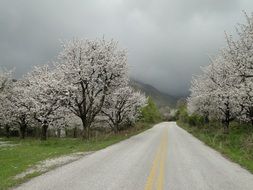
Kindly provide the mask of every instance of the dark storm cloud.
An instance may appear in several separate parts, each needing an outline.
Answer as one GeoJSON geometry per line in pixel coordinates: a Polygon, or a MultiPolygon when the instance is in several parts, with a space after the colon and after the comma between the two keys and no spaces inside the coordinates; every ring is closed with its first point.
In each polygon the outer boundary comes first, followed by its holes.
{"type": "Polygon", "coordinates": [[[9,68],[16,67],[16,74],[18,77],[30,70],[33,65],[43,64],[48,62],[54,58],[60,50],[60,39],[70,39],[74,37],[87,38],[105,37],[109,39],[114,38],[119,41],[121,46],[128,49],[129,53],[129,60],[131,76],[146,83],[150,83],[163,91],[173,94],[186,94],[188,90],[192,74],[196,74],[200,71],[199,67],[208,64],[208,55],[212,55],[216,53],[219,48],[225,46],[224,34],[224,30],[233,33],[235,24],[244,21],[242,10],[246,10],[249,14],[253,10],[249,8],[253,6],[253,1],[249,0],[148,0],[44,0],[37,1],[31,0],[0,0],[0,65],[9,68]]]}

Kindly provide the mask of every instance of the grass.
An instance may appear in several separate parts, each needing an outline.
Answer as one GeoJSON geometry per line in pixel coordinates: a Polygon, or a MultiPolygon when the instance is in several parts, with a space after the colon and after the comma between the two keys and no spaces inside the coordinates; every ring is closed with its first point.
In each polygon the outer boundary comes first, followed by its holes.
{"type": "Polygon", "coordinates": [[[0,189],[7,189],[14,186],[19,184],[33,177],[40,175],[40,173],[35,173],[21,180],[13,179],[16,175],[23,172],[27,169],[31,167],[40,161],[47,159],[78,152],[94,151],[102,149],[113,144],[137,134],[151,127],[153,125],[149,124],[138,123],[135,127],[127,131],[117,134],[112,134],[87,141],[84,141],[80,139],[66,138],[50,138],[44,142],[32,138],[28,138],[24,140],[21,140],[17,138],[3,139],[11,142],[9,143],[17,144],[16,146],[8,147],[0,147],[0,189]]]}
{"type": "Polygon", "coordinates": [[[216,123],[212,123],[207,126],[198,127],[194,126],[190,126],[189,124],[178,121],[178,125],[186,130],[202,141],[206,144],[220,152],[226,157],[235,162],[239,164],[243,167],[247,169],[253,174],[253,130],[252,126],[242,125],[244,124],[239,124],[235,122],[230,124],[230,130],[229,134],[224,134],[221,126],[216,123]]]}

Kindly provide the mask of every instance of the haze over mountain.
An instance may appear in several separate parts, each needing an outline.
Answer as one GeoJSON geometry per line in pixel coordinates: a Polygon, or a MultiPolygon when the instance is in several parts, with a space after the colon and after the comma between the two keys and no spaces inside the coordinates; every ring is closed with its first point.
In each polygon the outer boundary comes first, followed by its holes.
{"type": "Polygon", "coordinates": [[[166,93],[160,91],[151,85],[150,84],[146,84],[142,82],[132,79],[131,78],[130,84],[132,87],[136,89],[141,91],[141,92],[145,93],[146,96],[150,96],[154,101],[157,105],[159,107],[163,107],[167,106],[171,107],[175,107],[176,103],[178,99],[178,97],[173,96],[166,93]]]}
{"type": "Polygon", "coordinates": [[[128,60],[130,67],[130,75],[138,80],[152,85],[164,92],[174,95],[186,95],[188,91],[192,75],[200,73],[200,67],[209,64],[208,55],[215,55],[219,49],[225,45],[224,30],[233,35],[235,31],[234,27],[236,23],[246,23],[242,10],[250,14],[253,6],[252,0],[185,0],[91,0],[77,0],[73,1],[65,0],[45,0],[41,1],[27,0],[0,0],[0,10],[1,14],[0,21],[0,66],[11,68],[16,67],[16,76],[19,77],[31,70],[32,66],[47,63],[56,57],[61,49],[60,40],[68,40],[76,37],[92,39],[104,36],[107,40],[113,38],[119,42],[120,47],[128,49],[128,60]]]}

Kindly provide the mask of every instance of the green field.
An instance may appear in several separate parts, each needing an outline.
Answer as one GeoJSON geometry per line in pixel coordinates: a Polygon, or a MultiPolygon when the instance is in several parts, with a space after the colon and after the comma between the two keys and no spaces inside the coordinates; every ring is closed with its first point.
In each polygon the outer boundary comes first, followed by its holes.
{"type": "Polygon", "coordinates": [[[15,146],[7,147],[0,147],[0,189],[6,189],[10,187],[14,186],[32,177],[39,175],[41,173],[36,173],[29,176],[24,179],[20,180],[15,180],[14,178],[17,174],[21,173],[27,169],[34,165],[40,161],[50,158],[52,158],[77,152],[95,151],[101,149],[137,134],[151,127],[151,124],[146,124],[140,123],[135,127],[116,135],[113,134],[102,137],[96,139],[92,139],[88,141],[84,141],[80,139],[64,138],[50,138],[46,141],[42,142],[42,141],[30,138],[23,140],[19,140],[18,138],[2,139],[0,141],[10,141],[11,144],[16,144],[15,146]]]}
{"type": "Polygon", "coordinates": [[[252,126],[240,124],[235,122],[230,124],[230,130],[229,134],[224,134],[221,126],[217,122],[208,124],[210,125],[198,126],[190,126],[189,124],[178,121],[177,124],[211,147],[222,153],[226,157],[239,164],[243,167],[247,169],[253,174],[253,130],[252,126]]]}

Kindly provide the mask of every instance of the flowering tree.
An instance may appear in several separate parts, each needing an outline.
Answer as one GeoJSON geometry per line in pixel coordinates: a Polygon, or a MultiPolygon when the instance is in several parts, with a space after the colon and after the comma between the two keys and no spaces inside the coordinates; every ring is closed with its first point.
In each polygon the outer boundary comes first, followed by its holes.
{"type": "Polygon", "coordinates": [[[16,82],[15,82],[12,89],[10,97],[9,96],[8,110],[5,110],[5,112],[8,112],[11,120],[19,125],[20,137],[24,140],[25,136],[29,121],[31,120],[31,111],[33,104],[32,100],[28,91],[26,84],[21,80],[20,80],[16,82]]]}
{"type": "Polygon", "coordinates": [[[191,90],[191,95],[188,99],[188,108],[191,112],[204,113],[207,111],[217,118],[221,120],[226,130],[228,130],[229,122],[236,118],[244,121],[249,122],[253,125],[253,34],[253,16],[250,17],[246,15],[247,23],[239,25],[237,32],[239,39],[237,40],[233,40],[232,36],[226,36],[228,46],[222,50],[216,58],[212,60],[211,64],[203,70],[203,74],[197,78],[193,80],[191,90]]]}
{"type": "Polygon", "coordinates": [[[47,135],[47,131],[49,124],[58,118],[58,114],[56,114],[57,110],[63,105],[64,100],[63,96],[65,92],[62,89],[62,80],[58,77],[61,75],[56,75],[55,70],[52,70],[46,65],[39,67],[35,67],[34,70],[25,77],[24,80],[26,86],[26,90],[28,90],[28,96],[32,104],[31,111],[34,118],[36,120],[41,124],[42,131],[41,134],[41,139],[46,141],[47,135]]]}
{"type": "Polygon", "coordinates": [[[4,71],[0,70],[0,119],[1,125],[3,125],[4,126],[6,131],[7,137],[9,137],[9,131],[11,127],[10,125],[12,122],[11,117],[11,113],[9,108],[11,103],[9,99],[10,99],[11,91],[13,86],[12,71],[4,71]]]}
{"type": "MultiPolygon", "coordinates": [[[[80,118],[76,118],[76,116],[63,106],[62,106],[55,112],[54,117],[55,119],[49,124],[49,128],[54,130],[56,133],[57,137],[64,137],[66,134],[66,129],[75,128],[69,125],[72,120],[76,120],[80,118]]],[[[72,123],[71,125],[73,125],[72,123]]]]}
{"type": "Polygon", "coordinates": [[[119,49],[117,44],[114,40],[109,41],[101,40],[82,40],[77,39],[67,42],[63,46],[63,50],[59,56],[59,63],[57,67],[57,73],[64,76],[63,87],[67,93],[66,97],[68,101],[67,106],[72,112],[82,120],[83,128],[83,136],[89,138],[90,128],[96,117],[100,112],[104,104],[107,95],[111,94],[115,89],[127,82],[127,65],[126,52],[119,49]]]}
{"type": "Polygon", "coordinates": [[[223,57],[219,56],[213,61],[212,65],[213,69],[210,72],[209,77],[215,88],[216,89],[212,92],[213,94],[213,105],[218,109],[212,109],[214,110],[217,117],[221,120],[224,125],[225,132],[228,132],[228,129],[230,121],[234,120],[238,114],[236,98],[236,96],[234,88],[234,84],[236,83],[236,79],[233,75],[230,65],[223,57]]]}
{"type": "Polygon", "coordinates": [[[10,130],[12,127],[11,123],[12,124],[13,123],[10,106],[11,104],[11,103],[8,98],[9,97],[3,96],[2,96],[0,100],[0,108],[1,106],[0,115],[0,124],[4,127],[6,134],[7,137],[9,137],[10,130]]]}
{"type": "Polygon", "coordinates": [[[204,117],[206,122],[208,122],[211,114],[212,107],[212,103],[211,101],[212,97],[210,97],[213,89],[212,86],[208,85],[209,80],[206,75],[202,75],[198,76],[195,76],[195,77],[192,81],[190,90],[191,94],[189,98],[187,100],[187,106],[190,113],[190,114],[195,113],[196,113],[203,116],[204,117]]]}
{"type": "Polygon", "coordinates": [[[140,110],[146,103],[146,97],[139,92],[135,92],[132,88],[127,86],[128,87],[123,87],[116,90],[109,96],[107,97],[104,105],[102,110],[102,114],[106,116],[108,118],[106,120],[111,128],[112,128],[114,132],[119,132],[123,126],[123,125],[128,124],[130,123],[128,122],[134,122],[138,117],[140,110]]]}
{"type": "Polygon", "coordinates": [[[188,101],[188,109],[192,112],[194,112],[204,116],[211,115],[221,120],[224,125],[224,131],[228,132],[229,123],[236,117],[237,113],[236,104],[236,100],[234,92],[234,83],[236,82],[236,78],[232,77],[231,68],[229,64],[222,56],[219,56],[212,60],[212,64],[203,69],[203,74],[193,80],[191,89],[191,95],[188,101]]]}
{"type": "Polygon", "coordinates": [[[253,16],[249,17],[245,12],[245,15],[247,22],[246,24],[240,24],[237,30],[237,35],[238,33],[239,39],[237,40],[233,40],[232,36],[227,36],[228,47],[224,55],[225,58],[230,61],[230,66],[233,70],[234,75],[237,79],[237,82],[235,86],[237,96],[237,100],[242,111],[240,118],[245,121],[253,123],[253,37],[252,33],[253,31],[253,16]]]}

